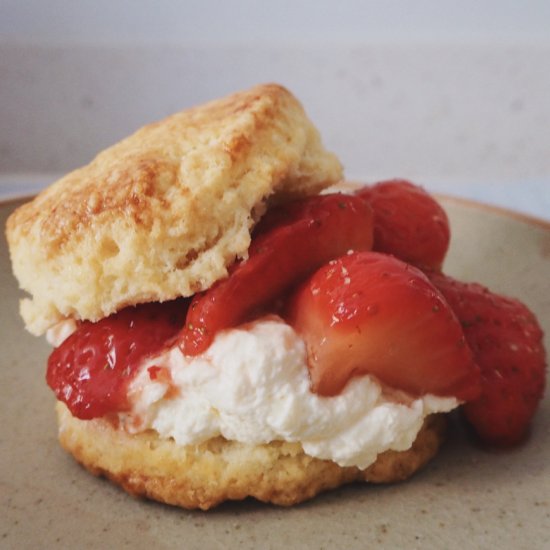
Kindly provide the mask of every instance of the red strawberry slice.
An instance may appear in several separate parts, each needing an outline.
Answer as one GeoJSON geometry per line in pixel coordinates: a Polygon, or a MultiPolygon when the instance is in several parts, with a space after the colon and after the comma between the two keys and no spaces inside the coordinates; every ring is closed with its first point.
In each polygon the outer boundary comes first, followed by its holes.
{"type": "Polygon", "coordinates": [[[422,188],[407,181],[396,179],[378,183],[358,190],[356,194],[369,202],[374,212],[374,241],[373,250],[395,255],[402,260],[422,268],[441,269],[449,244],[450,234],[448,218],[442,207],[422,188]]]}
{"type": "Polygon", "coordinates": [[[460,324],[441,295],[420,270],[391,256],[373,252],[359,252],[342,257],[321,268],[297,290],[289,305],[288,320],[306,342],[310,374],[313,390],[322,395],[336,395],[353,375],[371,374],[389,386],[416,395],[431,394],[455,397],[462,400],[476,398],[479,392],[479,372],[465,341],[460,324]]]}
{"type": "Polygon", "coordinates": [[[463,283],[439,273],[432,273],[429,277],[445,297],[462,323],[466,339],[481,370],[482,393],[479,398],[464,405],[464,414],[482,440],[493,445],[510,446],[521,442],[527,435],[531,420],[544,393],[545,381],[545,352],[542,341],[543,333],[533,313],[520,301],[495,294],[479,284],[463,283]]]}
{"type": "Polygon", "coordinates": [[[148,304],[127,308],[96,323],[83,322],[75,332],[53,351],[49,358],[46,379],[59,400],[63,401],[76,418],[89,419],[128,409],[127,388],[142,360],[147,356],[158,352],[171,343],[181,328],[186,313],[186,302],[179,300],[162,304],[148,304]]]}
{"type": "Polygon", "coordinates": [[[339,194],[330,194],[301,200],[269,210],[258,226],[252,240],[248,259],[234,266],[229,277],[219,282],[207,291],[195,297],[190,306],[180,342],[182,350],[186,355],[196,355],[206,350],[217,332],[250,320],[259,310],[272,302],[290,287],[299,282],[326,262],[351,250],[369,250],[372,245],[372,212],[367,203],[358,197],[339,194]]]}

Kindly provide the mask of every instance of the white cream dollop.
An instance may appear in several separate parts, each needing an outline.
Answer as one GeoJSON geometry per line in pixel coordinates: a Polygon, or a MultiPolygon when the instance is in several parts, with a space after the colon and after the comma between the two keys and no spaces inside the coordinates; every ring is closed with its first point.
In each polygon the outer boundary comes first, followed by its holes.
{"type": "Polygon", "coordinates": [[[146,360],[130,387],[130,398],[133,404],[132,412],[121,417],[129,432],[153,428],[161,437],[172,438],[181,445],[197,444],[216,436],[245,443],[260,444],[276,440],[300,442],[307,455],[333,461],[342,466],[365,468],[375,461],[378,454],[390,449],[401,451],[411,447],[427,415],[437,412],[447,412],[459,406],[457,399],[428,395],[417,399],[401,394],[391,395],[384,393],[380,384],[368,375],[352,379],[338,396],[322,397],[311,392],[306,362],[305,345],[291,327],[277,319],[264,319],[250,325],[221,332],[204,354],[196,357],[185,357],[176,345],[159,355],[146,360]],[[152,381],[148,370],[153,365],[170,370],[171,383],[162,377],[152,381]]]}
{"type": "Polygon", "coordinates": [[[46,333],[46,339],[51,346],[55,347],[59,347],[70,335],[76,331],[77,327],[77,322],[74,320],[69,318],[61,321],[57,323],[48,329],[46,333]]]}

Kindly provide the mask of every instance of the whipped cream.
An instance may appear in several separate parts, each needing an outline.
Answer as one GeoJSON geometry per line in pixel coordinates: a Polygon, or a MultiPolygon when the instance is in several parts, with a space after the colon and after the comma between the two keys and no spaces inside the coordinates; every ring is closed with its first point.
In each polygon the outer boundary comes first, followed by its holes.
{"type": "Polygon", "coordinates": [[[400,392],[387,393],[373,377],[363,376],[352,379],[338,396],[323,397],[311,392],[304,343],[290,326],[278,319],[269,318],[257,321],[246,326],[220,332],[206,353],[196,357],[185,357],[176,345],[155,357],[146,359],[129,388],[129,398],[133,405],[132,412],[119,415],[123,424],[132,434],[151,428],[164,438],[172,438],[180,445],[197,444],[216,436],[245,443],[260,444],[278,440],[301,443],[305,453],[314,457],[331,460],[342,466],[367,467],[375,461],[378,454],[390,449],[400,451],[411,447],[427,415],[438,412],[448,412],[460,404],[455,398],[443,398],[430,395],[414,398],[400,392]],[[151,376],[149,367],[160,367],[169,370],[169,376],[151,376]]]}
{"type": "Polygon", "coordinates": [[[55,348],[60,346],[73,332],[75,332],[78,326],[76,321],[72,319],[68,318],[61,321],[57,323],[48,329],[45,336],[49,344],[55,348]]]}

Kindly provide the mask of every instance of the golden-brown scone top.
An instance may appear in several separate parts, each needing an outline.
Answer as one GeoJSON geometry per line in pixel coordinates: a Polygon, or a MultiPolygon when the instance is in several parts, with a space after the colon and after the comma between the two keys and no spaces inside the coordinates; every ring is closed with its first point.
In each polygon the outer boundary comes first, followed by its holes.
{"type": "Polygon", "coordinates": [[[21,302],[21,312],[29,330],[38,335],[64,317],[97,320],[131,304],[152,301],[163,301],[199,292],[226,275],[228,266],[238,258],[246,257],[252,226],[264,209],[269,196],[281,201],[289,197],[315,194],[341,178],[341,166],[336,157],[323,148],[319,135],[295,97],[282,86],[267,84],[176,114],[144,128],[98,155],[90,164],[69,174],[38,195],[33,201],[19,208],[7,222],[7,234],[14,272],[22,288],[33,296],[21,302]]]}
{"type": "Polygon", "coordinates": [[[132,494],[187,508],[209,509],[227,500],[240,500],[250,496],[264,502],[287,506],[303,502],[321,492],[354,481],[364,481],[374,483],[391,483],[406,480],[435,456],[444,439],[446,420],[444,415],[432,415],[427,417],[411,448],[404,451],[387,451],[379,455],[374,463],[364,470],[353,467],[342,467],[331,461],[314,458],[305,454],[300,444],[278,441],[260,445],[240,443],[217,437],[198,445],[180,446],[170,439],[160,439],[154,430],[132,435],[102,419],[87,421],[74,418],[63,404],[58,402],[57,407],[60,441],[62,446],[92,473],[106,476],[132,494]]]}

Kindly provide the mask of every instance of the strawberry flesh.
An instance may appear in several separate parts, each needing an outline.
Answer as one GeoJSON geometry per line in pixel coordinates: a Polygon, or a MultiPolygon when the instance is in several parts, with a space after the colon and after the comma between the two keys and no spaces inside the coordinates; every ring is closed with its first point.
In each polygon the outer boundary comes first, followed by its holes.
{"type": "Polygon", "coordinates": [[[464,415],[480,438],[487,443],[499,446],[510,446],[520,443],[527,435],[532,418],[544,393],[545,383],[546,357],[542,341],[543,333],[533,313],[520,301],[495,294],[479,284],[471,283],[462,283],[440,273],[431,273],[430,278],[452,307],[462,324],[467,342],[481,371],[482,392],[480,397],[463,405],[464,415]]]}
{"type": "Polygon", "coordinates": [[[446,301],[420,270],[391,256],[374,252],[360,252],[344,256],[322,267],[299,288],[289,302],[287,319],[305,341],[308,353],[308,363],[313,390],[322,395],[334,395],[339,393],[351,377],[364,374],[373,375],[387,385],[414,395],[433,394],[441,396],[453,396],[461,400],[473,399],[479,394],[479,372],[465,343],[462,328],[446,301]]]}
{"type": "Polygon", "coordinates": [[[361,188],[356,193],[370,204],[374,213],[374,241],[373,250],[395,255],[402,260],[422,268],[441,269],[448,248],[450,239],[449,221],[444,210],[431,195],[422,188],[405,180],[396,179],[378,183],[374,185],[361,188]]]}
{"type": "Polygon", "coordinates": [[[171,344],[181,328],[186,313],[186,301],[178,300],[173,302],[148,304],[127,308],[96,323],[86,321],[81,323],[78,329],[53,351],[49,358],[46,379],[59,400],[63,401],[75,417],[86,420],[128,410],[127,387],[143,359],[148,356],[159,352],[165,347],[171,344]]]}
{"type": "Polygon", "coordinates": [[[180,346],[186,355],[197,355],[206,350],[218,331],[238,325],[251,319],[291,287],[299,282],[325,263],[351,250],[371,250],[373,237],[372,212],[367,203],[358,197],[339,194],[330,194],[304,199],[270,209],[260,222],[253,236],[247,260],[234,265],[228,278],[217,283],[207,291],[195,296],[190,306],[185,325],[180,336],[180,346]]]}

